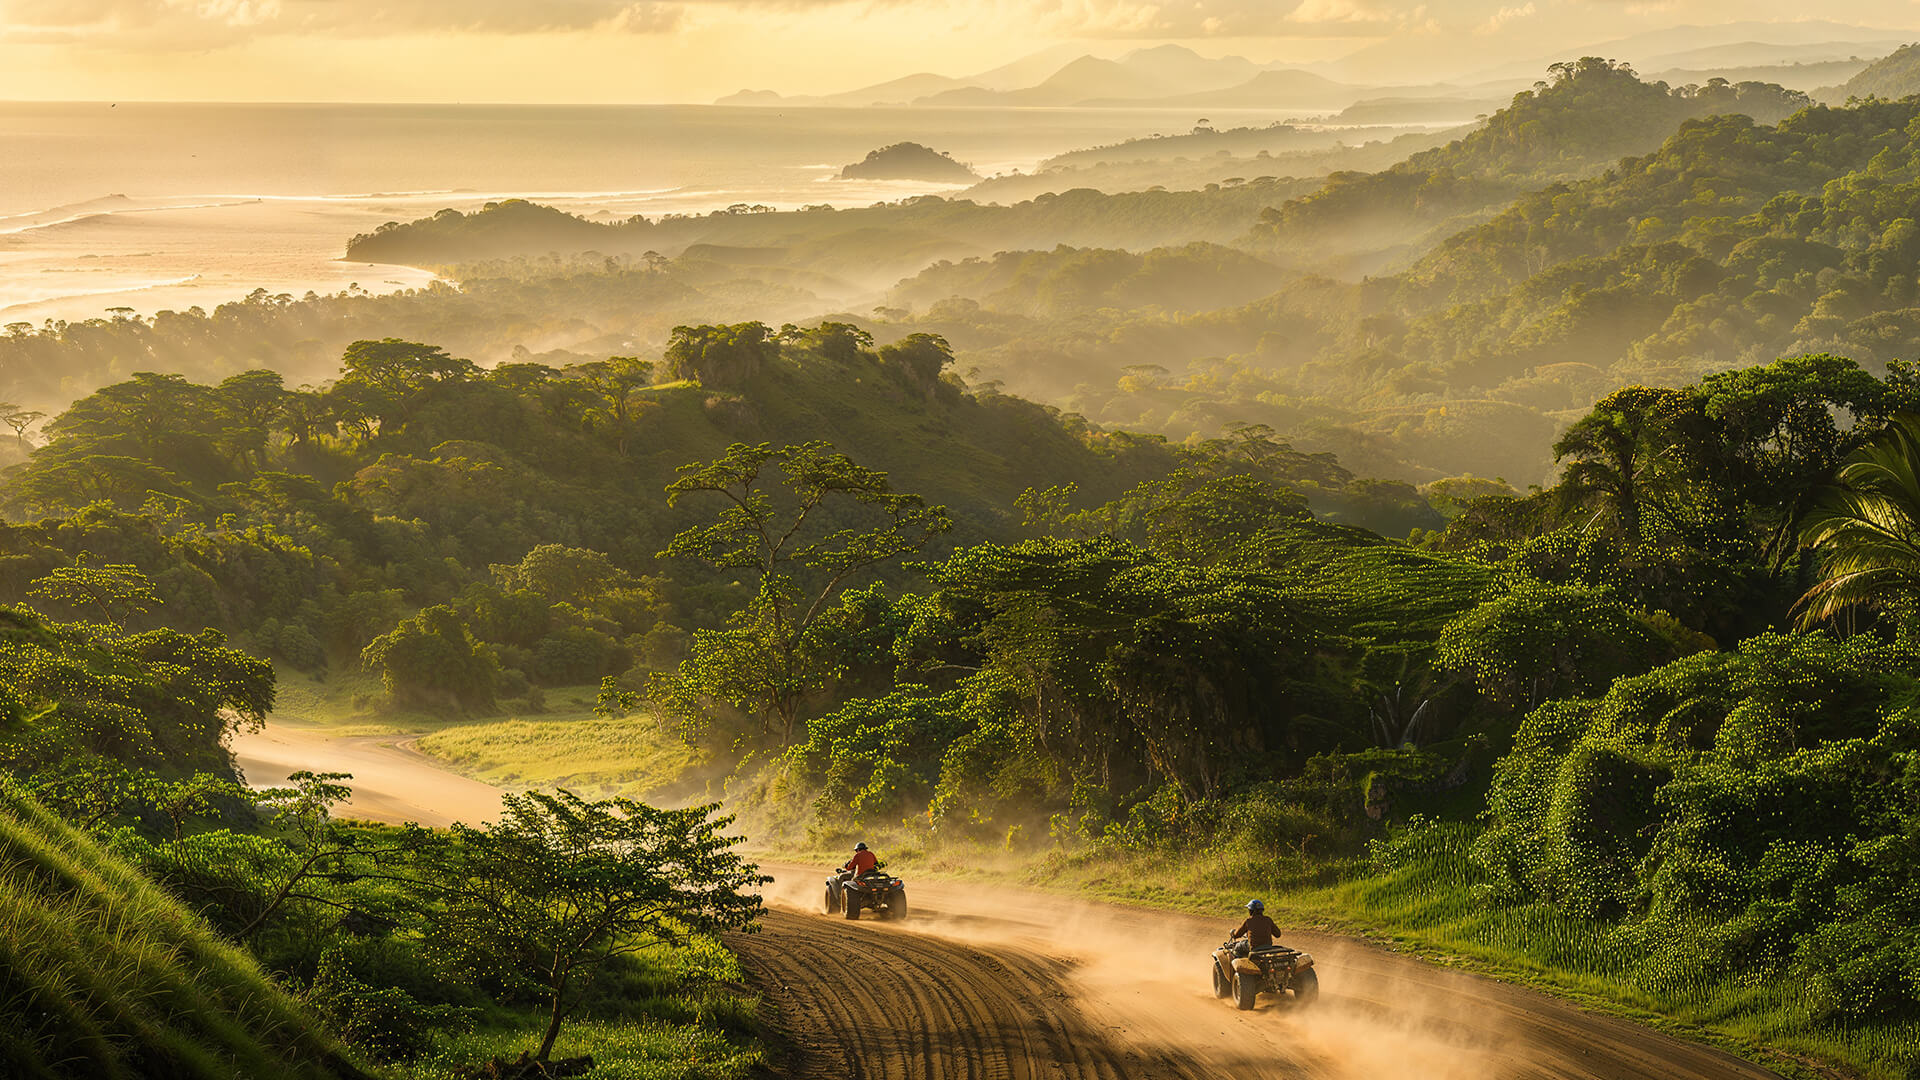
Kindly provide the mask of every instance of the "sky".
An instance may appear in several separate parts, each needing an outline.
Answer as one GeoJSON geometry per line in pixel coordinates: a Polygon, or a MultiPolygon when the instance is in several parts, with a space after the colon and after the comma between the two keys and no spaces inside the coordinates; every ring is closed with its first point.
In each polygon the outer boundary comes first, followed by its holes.
{"type": "MultiPolygon", "coordinates": [[[[1530,58],[1668,26],[1755,20],[1779,23],[1774,41],[1831,40],[1831,27],[1796,28],[1810,9],[1794,0],[965,0],[0,0],[0,100],[416,101],[613,103],[704,102],[744,87],[802,94],[840,91],[921,71],[962,77],[1058,44],[1112,57],[1132,48],[1173,41],[1210,56],[1238,54],[1260,62],[1326,63],[1355,53],[1391,61],[1420,78],[1470,74],[1477,66],[1530,58]]],[[[1910,0],[1841,0],[1816,9],[1823,20],[1900,32],[1920,29],[1920,4],[1910,0]]]]}

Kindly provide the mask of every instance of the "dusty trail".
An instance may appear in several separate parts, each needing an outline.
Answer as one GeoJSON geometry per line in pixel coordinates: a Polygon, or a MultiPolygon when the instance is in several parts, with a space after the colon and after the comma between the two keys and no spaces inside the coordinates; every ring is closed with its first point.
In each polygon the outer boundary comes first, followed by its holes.
{"type": "MultiPolygon", "coordinates": [[[[1775,1074],[1728,1055],[1619,1020],[1593,1015],[1531,991],[1458,973],[1328,934],[1286,934],[1286,942],[1316,955],[1323,989],[1319,1005],[1305,1011],[1263,998],[1257,1011],[1242,1014],[1208,992],[1207,956],[1234,920],[1114,906],[990,884],[908,879],[914,918],[901,924],[820,914],[822,868],[767,863],[775,877],[762,933],[731,937],[793,1051],[785,1073],[795,1080],[1259,1080],[1779,1080],[1775,1074]]],[[[399,737],[331,737],[322,729],[276,724],[235,741],[235,754],[250,783],[273,785],[297,769],[352,772],[355,795],[346,812],[373,820],[436,823],[489,820],[498,813],[498,788],[447,771],[399,737]]]]}
{"type": "Polygon", "coordinates": [[[1461,974],[1334,936],[1288,933],[1287,942],[1315,954],[1322,982],[1322,1001],[1305,1011],[1265,998],[1253,1013],[1239,1013],[1209,992],[1207,958],[1232,921],[1113,906],[980,883],[909,882],[915,916],[903,925],[819,914],[822,869],[769,864],[775,878],[763,932],[732,939],[795,1052],[787,1069],[795,1080],[836,1077],[936,1080],[1311,1078],[1330,1080],[1633,1080],[1762,1080],[1775,1074],[1715,1050],[1677,1040],[1631,1023],[1590,1014],[1530,991],[1461,974]]]}
{"type": "Polygon", "coordinates": [[[340,810],[346,816],[391,823],[414,822],[440,828],[458,821],[473,823],[492,820],[500,814],[500,788],[449,771],[413,747],[413,736],[335,736],[324,728],[300,726],[277,721],[259,731],[236,733],[230,745],[245,782],[256,787],[280,786],[296,770],[351,773],[352,796],[340,810]]]}

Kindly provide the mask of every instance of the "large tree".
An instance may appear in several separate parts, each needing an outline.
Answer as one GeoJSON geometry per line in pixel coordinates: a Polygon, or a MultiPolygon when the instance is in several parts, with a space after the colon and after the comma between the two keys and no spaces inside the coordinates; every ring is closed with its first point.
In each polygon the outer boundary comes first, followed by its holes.
{"type": "Polygon", "coordinates": [[[820,622],[843,586],[881,564],[921,549],[953,525],[944,507],[925,505],[920,496],[893,492],[885,473],[860,466],[824,442],[781,447],[735,444],[717,461],[683,467],[681,477],[667,488],[670,506],[689,496],[717,496],[725,501],[715,519],[677,534],[661,556],[696,558],[718,569],[748,571],[758,576],[753,599],[727,630],[696,635],[689,658],[676,672],[656,679],[656,696],[684,715],[699,711],[701,699],[719,700],[761,718],[763,731],[777,728],[783,743],[790,743],[805,699],[824,686],[834,667],[820,622]]]}
{"type": "Polygon", "coordinates": [[[1649,514],[1660,512],[1672,487],[1669,479],[1684,466],[1676,430],[1694,407],[1691,397],[1683,391],[1634,386],[1618,390],[1595,405],[1590,413],[1575,424],[1553,445],[1555,460],[1567,462],[1559,490],[1570,505],[1590,510],[1596,519],[1606,519],[1632,543],[1643,539],[1649,514]]]}

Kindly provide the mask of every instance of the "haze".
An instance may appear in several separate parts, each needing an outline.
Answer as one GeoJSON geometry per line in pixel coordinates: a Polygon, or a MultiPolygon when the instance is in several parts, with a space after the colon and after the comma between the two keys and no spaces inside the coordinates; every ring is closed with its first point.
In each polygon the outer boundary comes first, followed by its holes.
{"type": "Polygon", "coordinates": [[[1296,4],[1233,0],[1162,4],[1109,0],[965,3],[705,2],[701,0],[567,0],[557,3],[445,0],[7,0],[0,4],[0,97],[18,100],[159,100],[363,102],[700,102],[747,87],[794,93],[827,93],[922,72],[961,77],[1049,47],[1112,58],[1139,46],[1178,42],[1204,54],[1319,66],[1335,77],[1377,81],[1468,79],[1491,68],[1577,52],[1646,31],[1744,21],[1759,23],[1748,36],[1776,43],[1878,39],[1920,26],[1913,4],[1887,0],[1821,5],[1821,23],[1809,22],[1807,6],[1783,0],[1641,3],[1606,0],[1304,0],[1296,4]]]}
{"type": "Polygon", "coordinates": [[[1697,1080],[1920,1080],[1920,27],[1920,2],[1420,0],[0,0],[0,1077],[298,1080],[1000,1078],[1015,1080],[1697,1080]]]}

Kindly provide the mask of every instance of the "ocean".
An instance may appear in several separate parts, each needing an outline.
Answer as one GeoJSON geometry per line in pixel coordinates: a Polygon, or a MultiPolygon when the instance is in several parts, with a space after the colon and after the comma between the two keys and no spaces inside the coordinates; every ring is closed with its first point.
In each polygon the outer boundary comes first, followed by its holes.
{"type": "MultiPolygon", "coordinates": [[[[0,324],[95,318],[122,307],[140,314],[218,305],[264,287],[274,293],[335,292],[353,285],[375,292],[420,285],[431,275],[411,268],[343,262],[340,257],[350,236],[449,207],[470,211],[491,200],[522,196],[584,214],[619,217],[702,212],[744,201],[786,209],[817,202],[845,206],[957,190],[946,184],[835,181],[836,170],[878,147],[909,139],[948,152],[985,175],[1032,168],[1041,159],[1073,149],[1188,129],[1196,118],[1187,111],[1098,109],[765,108],[680,106],[481,106],[86,103],[0,103],[0,324]]],[[[1270,124],[1283,113],[1213,113],[1218,126],[1270,124]]]]}

